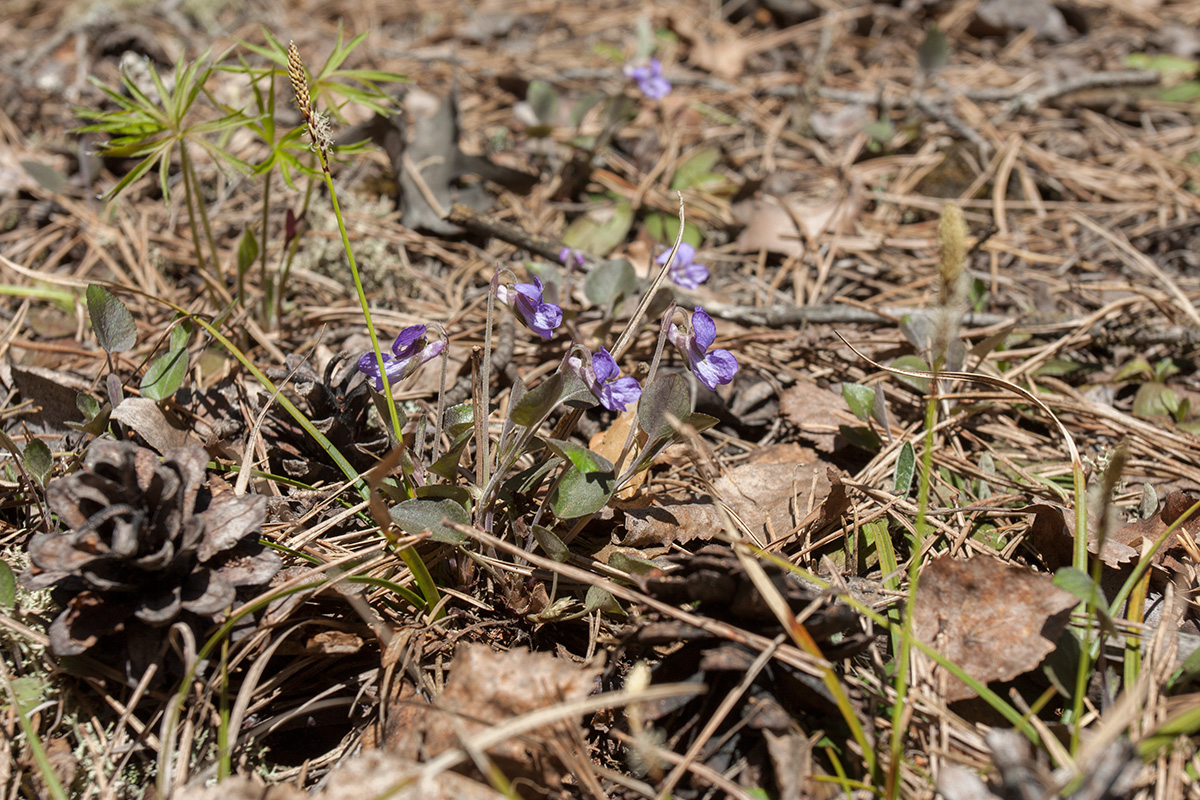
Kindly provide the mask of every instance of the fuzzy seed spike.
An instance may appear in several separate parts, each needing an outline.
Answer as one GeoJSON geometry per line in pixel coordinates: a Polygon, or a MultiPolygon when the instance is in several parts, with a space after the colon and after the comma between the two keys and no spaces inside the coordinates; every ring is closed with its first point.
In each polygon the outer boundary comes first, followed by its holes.
{"type": "Polygon", "coordinates": [[[307,123],[311,124],[313,114],[309,98],[309,91],[302,60],[298,49],[293,40],[288,43],[288,73],[298,105],[307,123]]]}
{"type": "Polygon", "coordinates": [[[940,248],[940,257],[938,269],[941,280],[939,304],[945,306],[953,304],[961,299],[962,289],[961,284],[966,258],[968,230],[961,210],[957,204],[945,203],[938,229],[940,248]]]}

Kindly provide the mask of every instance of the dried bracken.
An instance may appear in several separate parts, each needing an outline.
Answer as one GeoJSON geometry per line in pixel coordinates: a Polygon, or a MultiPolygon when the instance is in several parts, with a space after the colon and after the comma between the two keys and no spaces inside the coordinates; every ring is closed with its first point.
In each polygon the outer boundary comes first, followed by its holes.
{"type": "Polygon", "coordinates": [[[81,655],[105,639],[105,661],[120,655],[130,676],[162,646],[168,626],[180,621],[200,631],[236,602],[239,588],[260,586],[270,580],[282,565],[278,556],[258,543],[256,535],[265,517],[265,497],[214,495],[205,484],[207,452],[196,445],[170,450],[162,460],[153,452],[131,443],[100,440],[91,445],[81,469],[47,485],[47,501],[66,531],[34,536],[27,549],[33,566],[22,577],[27,588],[53,588],[64,609],[49,627],[50,648],[60,656],[81,655]]]}

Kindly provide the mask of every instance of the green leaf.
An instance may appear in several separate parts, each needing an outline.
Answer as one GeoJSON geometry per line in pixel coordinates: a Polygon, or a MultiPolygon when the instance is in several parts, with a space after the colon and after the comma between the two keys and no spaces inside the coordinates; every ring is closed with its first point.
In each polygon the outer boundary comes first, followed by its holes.
{"type": "Polygon", "coordinates": [[[705,188],[720,188],[729,182],[722,176],[711,171],[721,160],[721,151],[715,147],[701,147],[679,164],[671,181],[670,188],[674,191],[705,188]]]}
{"type": "Polygon", "coordinates": [[[564,234],[563,241],[567,246],[600,256],[606,255],[623,242],[632,226],[634,216],[632,207],[628,201],[618,200],[597,205],[571,223],[564,234]]]}
{"type": "Polygon", "coordinates": [[[85,419],[89,421],[93,419],[100,413],[101,407],[99,401],[94,397],[87,393],[81,392],[77,394],[76,401],[77,409],[84,415],[85,419]]]}
{"type": "Polygon", "coordinates": [[[463,403],[451,407],[445,412],[444,429],[451,437],[457,437],[473,428],[473,419],[474,415],[472,403],[463,403]]]}
{"type": "Polygon", "coordinates": [[[14,608],[16,597],[16,582],[15,575],[10,565],[4,560],[0,559],[0,608],[10,609],[14,608]]]}
{"type": "Polygon", "coordinates": [[[899,498],[907,497],[910,491],[915,471],[916,460],[914,447],[910,441],[905,441],[898,454],[893,483],[893,491],[899,498]]]}
{"type": "Polygon", "coordinates": [[[1171,358],[1164,358],[1155,363],[1154,370],[1154,376],[1157,381],[1165,382],[1167,378],[1179,373],[1180,369],[1171,358]]]}
{"type": "Polygon", "coordinates": [[[532,534],[545,553],[554,560],[561,563],[568,561],[571,555],[569,547],[556,535],[549,529],[540,525],[534,525],[532,529],[532,534]]]}
{"type": "Polygon", "coordinates": [[[927,33],[918,49],[918,63],[921,71],[927,74],[932,74],[938,72],[948,63],[950,54],[950,46],[945,35],[935,23],[927,33]]]}
{"type": "Polygon", "coordinates": [[[237,252],[237,270],[239,275],[244,274],[254,262],[257,258],[259,254],[259,246],[252,228],[247,226],[244,231],[243,236],[239,244],[237,252]]]}
{"type": "Polygon", "coordinates": [[[862,426],[853,426],[841,425],[838,432],[852,445],[869,452],[878,452],[881,448],[882,444],[877,434],[869,428],[862,426]]]}
{"type": "Polygon", "coordinates": [[[595,405],[594,397],[585,384],[570,370],[559,370],[544,380],[537,387],[524,393],[511,409],[509,419],[511,423],[528,427],[540,424],[553,409],[561,404],[576,404],[595,405]]]}
{"type": "Polygon", "coordinates": [[[1054,585],[1070,593],[1085,603],[1090,603],[1094,611],[1097,615],[1103,628],[1112,635],[1116,635],[1117,631],[1108,612],[1108,602],[1101,587],[1095,582],[1089,574],[1073,566],[1060,567],[1055,574],[1053,581],[1054,585]]]}
{"type": "Polygon", "coordinates": [[[546,126],[553,126],[557,119],[559,104],[559,98],[553,86],[545,81],[535,79],[528,84],[526,100],[538,121],[546,126]]]}
{"type": "Polygon", "coordinates": [[[597,265],[588,273],[583,286],[584,294],[591,303],[598,306],[613,306],[621,300],[636,293],[639,285],[638,277],[632,265],[626,258],[605,261],[597,265]]]}
{"type": "MultiPolygon", "coordinates": [[[[895,359],[890,365],[895,368],[913,371],[929,371],[928,364],[918,356],[912,355],[904,355],[895,359]]],[[[930,383],[930,378],[902,375],[892,375],[895,379],[907,385],[919,393],[928,394],[930,383]]]]}
{"type": "Polygon", "coordinates": [[[461,457],[472,437],[472,433],[468,430],[459,434],[449,449],[436,460],[428,469],[435,474],[449,481],[457,480],[458,474],[458,468],[461,457]]]}
{"type": "Polygon", "coordinates": [[[602,456],[578,444],[564,440],[547,439],[546,444],[555,453],[568,461],[569,465],[551,493],[548,499],[551,508],[559,519],[572,519],[594,513],[604,507],[610,498],[615,485],[614,465],[602,456]]]}
{"type": "Polygon", "coordinates": [[[850,410],[856,417],[865,422],[870,419],[875,397],[875,392],[873,388],[853,383],[842,383],[842,394],[850,410]]]}
{"type": "Polygon", "coordinates": [[[693,412],[684,421],[685,424],[699,433],[714,427],[719,423],[719,419],[703,413],[697,412],[693,412]]]}
{"type": "Polygon", "coordinates": [[[596,586],[590,586],[587,591],[585,596],[584,605],[586,611],[590,612],[598,610],[608,613],[620,614],[624,612],[614,597],[608,592],[596,586]]]}
{"type": "Polygon", "coordinates": [[[1077,362],[1066,359],[1049,359],[1036,369],[1035,374],[1039,376],[1063,376],[1068,375],[1080,369],[1082,365],[1077,362]]]}
{"type": "Polygon", "coordinates": [[[1156,381],[1142,383],[1135,395],[1133,402],[1133,412],[1135,416],[1143,418],[1152,418],[1160,416],[1174,416],[1180,407],[1180,398],[1178,394],[1164,384],[1156,381]]]}
{"type": "Polygon", "coordinates": [[[469,539],[466,535],[444,525],[443,520],[448,520],[457,524],[470,525],[470,519],[465,509],[456,501],[448,498],[442,499],[412,498],[390,508],[390,515],[394,522],[405,532],[413,535],[428,532],[433,540],[449,544],[461,544],[469,539]]]}
{"type": "Polygon", "coordinates": [[[160,402],[172,397],[182,385],[186,375],[189,363],[188,352],[185,348],[172,349],[156,358],[149,366],[140,384],[141,396],[160,402]]]}
{"type": "Polygon", "coordinates": [[[20,164],[27,174],[31,177],[45,190],[55,194],[60,193],[65,189],[69,182],[68,178],[61,172],[49,166],[33,160],[20,160],[20,164]]]}
{"type": "MultiPolygon", "coordinates": [[[[647,233],[652,239],[669,247],[673,246],[679,230],[679,220],[677,215],[656,212],[646,215],[644,220],[647,233]]],[[[684,227],[683,242],[690,244],[695,248],[699,248],[705,238],[701,229],[691,221],[686,221],[684,227]]]]}
{"type": "Polygon", "coordinates": [[[631,575],[645,575],[659,569],[658,565],[647,559],[621,551],[614,551],[609,555],[608,564],[612,568],[631,575]]]}
{"type": "Polygon", "coordinates": [[[102,286],[92,283],[86,290],[86,301],[93,329],[101,347],[109,353],[128,351],[136,344],[136,325],[126,305],[102,286]]]}
{"type": "Polygon", "coordinates": [[[1153,369],[1146,359],[1138,356],[1126,364],[1112,378],[1113,382],[1122,382],[1142,377],[1148,378],[1153,377],[1154,373],[1153,369]]]}
{"type": "Polygon", "coordinates": [[[1143,488],[1141,500],[1139,508],[1139,518],[1144,520],[1149,518],[1156,514],[1159,506],[1159,502],[1155,488],[1148,482],[1143,484],[1143,488]]]}
{"type": "Polygon", "coordinates": [[[651,444],[674,435],[675,430],[669,418],[681,421],[690,418],[692,411],[691,398],[686,379],[682,375],[675,373],[665,373],[659,375],[644,388],[638,406],[639,425],[647,435],[647,443],[651,444]]]}
{"type": "Polygon", "coordinates": [[[26,446],[23,453],[23,463],[25,468],[40,485],[44,486],[46,478],[53,470],[53,460],[51,452],[47,445],[39,439],[32,439],[26,446]]]}
{"type": "Polygon", "coordinates": [[[31,713],[33,709],[45,701],[49,694],[49,689],[43,677],[38,675],[27,675],[11,679],[10,684],[12,691],[15,696],[19,713],[26,716],[31,713]]]}

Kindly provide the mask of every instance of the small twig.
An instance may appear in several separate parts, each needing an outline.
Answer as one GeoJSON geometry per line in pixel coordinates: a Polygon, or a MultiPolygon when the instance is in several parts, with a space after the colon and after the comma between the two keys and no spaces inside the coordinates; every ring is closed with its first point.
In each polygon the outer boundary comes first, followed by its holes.
{"type": "Polygon", "coordinates": [[[560,241],[534,234],[515,224],[498,220],[490,216],[484,216],[469,207],[455,202],[445,216],[445,220],[468,230],[489,235],[557,263],[559,259],[559,253],[565,245],[560,241]]]}
{"type": "MultiPolygon", "coordinates": [[[[867,324],[876,323],[895,324],[896,320],[906,316],[926,314],[928,309],[913,307],[883,307],[873,310],[842,304],[826,304],[810,306],[798,306],[787,304],[753,307],[721,303],[705,303],[704,308],[711,316],[738,323],[776,328],[803,323],[824,324],[867,324]]],[[[962,317],[965,325],[984,327],[1019,323],[1020,319],[1009,315],[981,312],[968,312],[962,317]]],[[[1070,325],[1077,320],[1057,320],[1055,324],[1070,325]]]]}

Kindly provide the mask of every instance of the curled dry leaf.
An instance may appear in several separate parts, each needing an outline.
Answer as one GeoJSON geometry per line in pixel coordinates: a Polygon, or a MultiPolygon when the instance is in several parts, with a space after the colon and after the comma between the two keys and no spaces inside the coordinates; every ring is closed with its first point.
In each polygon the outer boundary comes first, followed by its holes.
{"type": "MultiPolygon", "coordinates": [[[[1012,679],[1037,667],[1054,648],[1056,639],[1066,626],[1069,610],[1079,602],[1073,595],[1054,586],[1051,577],[986,556],[961,560],[944,555],[930,563],[921,573],[914,614],[914,633],[981,683],[1012,679]]],[[[949,702],[975,697],[977,693],[939,667],[934,670],[935,683],[947,680],[945,699],[949,702]]]]}
{"type": "MultiPolygon", "coordinates": [[[[1074,512],[1054,504],[1043,503],[1029,506],[1025,510],[1034,512],[1034,519],[1030,527],[1028,536],[1035,549],[1042,557],[1051,572],[1072,564],[1074,541],[1074,512]]],[[[1088,531],[1088,552],[1094,557],[1098,556],[1109,568],[1116,570],[1133,565],[1139,553],[1127,544],[1111,536],[1105,540],[1102,547],[1097,547],[1097,537],[1094,531],[1088,531]]]]}
{"type": "MultiPolygon", "coordinates": [[[[1143,545],[1154,542],[1173,524],[1183,516],[1200,498],[1194,493],[1175,490],[1167,494],[1162,500],[1156,513],[1145,519],[1127,524],[1112,532],[1109,538],[1140,553],[1143,545]]],[[[1155,554],[1153,563],[1173,573],[1186,571],[1188,563],[1193,570],[1196,566],[1189,553],[1196,552],[1197,537],[1194,532],[1200,525],[1200,512],[1193,512],[1192,516],[1179,525],[1166,539],[1155,554]]]]}

